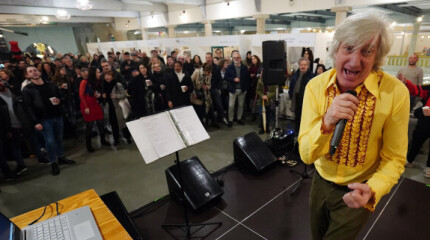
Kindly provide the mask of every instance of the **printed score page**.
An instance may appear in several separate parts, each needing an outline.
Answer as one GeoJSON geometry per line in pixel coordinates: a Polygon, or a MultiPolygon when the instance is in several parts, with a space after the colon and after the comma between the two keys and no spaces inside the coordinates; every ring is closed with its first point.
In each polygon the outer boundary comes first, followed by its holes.
{"type": "Polygon", "coordinates": [[[209,139],[210,137],[203,126],[196,113],[192,106],[185,107],[179,108],[170,111],[178,127],[189,146],[196,144],[205,140],[209,139]]]}

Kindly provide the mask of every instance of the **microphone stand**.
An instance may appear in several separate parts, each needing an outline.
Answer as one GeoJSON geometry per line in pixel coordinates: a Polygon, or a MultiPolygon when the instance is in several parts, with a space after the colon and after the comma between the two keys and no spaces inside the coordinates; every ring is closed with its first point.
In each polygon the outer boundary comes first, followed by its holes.
{"type": "Polygon", "coordinates": [[[303,183],[304,180],[310,178],[310,177],[307,172],[307,168],[308,168],[307,164],[304,164],[304,168],[302,173],[299,172],[295,170],[290,170],[291,173],[296,176],[299,180],[298,182],[290,194],[292,196],[296,194],[298,189],[300,188],[303,183]]]}

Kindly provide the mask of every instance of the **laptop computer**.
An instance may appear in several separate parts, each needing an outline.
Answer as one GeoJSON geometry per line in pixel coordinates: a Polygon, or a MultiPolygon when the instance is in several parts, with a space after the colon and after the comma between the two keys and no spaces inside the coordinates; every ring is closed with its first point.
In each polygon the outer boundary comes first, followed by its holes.
{"type": "Polygon", "coordinates": [[[0,239],[5,240],[50,240],[54,239],[63,240],[103,240],[94,218],[89,207],[85,206],[54,217],[21,229],[6,217],[0,213],[0,239]]]}

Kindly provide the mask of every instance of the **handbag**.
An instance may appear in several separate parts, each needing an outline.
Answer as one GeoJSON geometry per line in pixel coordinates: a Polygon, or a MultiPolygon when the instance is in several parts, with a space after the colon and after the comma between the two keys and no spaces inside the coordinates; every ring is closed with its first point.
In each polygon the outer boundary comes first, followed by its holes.
{"type": "Polygon", "coordinates": [[[131,106],[127,98],[126,98],[119,100],[118,103],[122,110],[122,113],[124,117],[124,119],[126,119],[130,116],[131,112],[131,106]]]}

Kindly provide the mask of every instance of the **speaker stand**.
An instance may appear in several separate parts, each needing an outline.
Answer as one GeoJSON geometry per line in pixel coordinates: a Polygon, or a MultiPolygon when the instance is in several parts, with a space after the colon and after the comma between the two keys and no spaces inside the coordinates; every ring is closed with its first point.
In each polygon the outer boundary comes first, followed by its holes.
{"type": "Polygon", "coordinates": [[[185,238],[186,240],[190,240],[193,234],[194,234],[205,227],[206,226],[211,225],[215,225],[222,226],[222,222],[214,222],[198,224],[190,224],[187,204],[185,199],[185,195],[184,184],[181,171],[181,162],[179,158],[179,153],[180,152],[176,151],[176,158],[175,162],[177,166],[179,179],[180,189],[179,188],[181,198],[182,206],[184,213],[184,223],[178,224],[163,224],[162,226],[167,232],[167,228],[178,228],[182,230],[185,234],[185,238]],[[194,227],[198,228],[193,231],[190,229],[194,227]]]}
{"type": "Polygon", "coordinates": [[[302,173],[299,172],[295,170],[290,170],[290,172],[296,176],[299,180],[292,192],[289,194],[292,196],[296,194],[298,189],[300,188],[303,183],[304,180],[310,178],[310,177],[307,172],[307,164],[304,164],[304,168],[302,173]]]}

